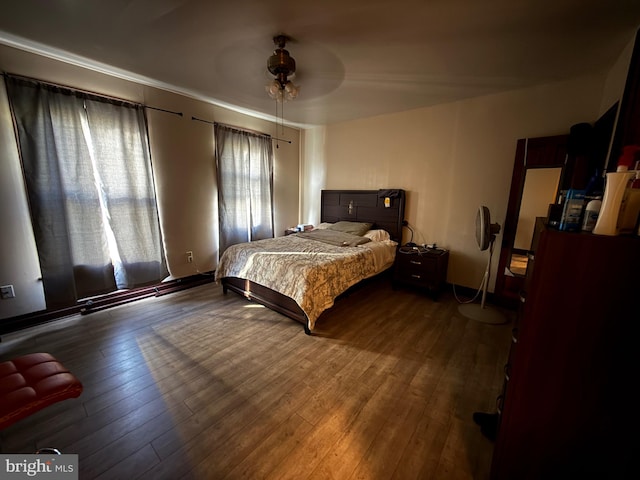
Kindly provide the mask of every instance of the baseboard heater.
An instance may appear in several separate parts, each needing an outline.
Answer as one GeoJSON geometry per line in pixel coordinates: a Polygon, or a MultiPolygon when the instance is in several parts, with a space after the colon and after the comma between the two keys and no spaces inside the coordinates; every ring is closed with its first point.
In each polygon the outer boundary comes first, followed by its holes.
{"type": "Polygon", "coordinates": [[[154,296],[162,296],[204,284],[214,282],[214,271],[177,279],[149,286],[126,290],[122,290],[87,299],[82,299],[75,306],[53,310],[44,310],[6,319],[0,320],[0,335],[5,334],[72,315],[79,314],[84,315],[132,302],[137,300],[154,296]]]}

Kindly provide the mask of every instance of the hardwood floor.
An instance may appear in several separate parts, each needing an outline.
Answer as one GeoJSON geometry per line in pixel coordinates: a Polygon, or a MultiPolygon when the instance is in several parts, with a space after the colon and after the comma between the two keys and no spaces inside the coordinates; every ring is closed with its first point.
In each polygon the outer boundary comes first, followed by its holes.
{"type": "Polygon", "coordinates": [[[3,336],[0,345],[0,361],[35,351],[51,352],[81,379],[85,388],[80,398],[57,403],[4,430],[0,435],[2,453],[30,453],[44,446],[79,455],[80,479],[330,479],[488,479],[493,443],[483,437],[471,418],[474,411],[494,411],[510,341],[510,325],[486,325],[460,316],[454,296],[445,292],[437,302],[412,290],[392,290],[388,279],[377,279],[342,299],[319,319],[313,336],[305,335],[300,324],[231,293],[223,296],[221,287],[213,283],[83,316],[78,315],[3,336]]]}

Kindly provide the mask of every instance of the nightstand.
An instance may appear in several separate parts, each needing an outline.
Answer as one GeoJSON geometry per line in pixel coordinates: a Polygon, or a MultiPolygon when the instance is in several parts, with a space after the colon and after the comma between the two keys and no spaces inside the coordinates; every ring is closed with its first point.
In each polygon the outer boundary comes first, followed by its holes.
{"type": "Polygon", "coordinates": [[[449,250],[436,248],[410,247],[403,246],[398,249],[395,260],[393,276],[393,284],[394,288],[400,284],[411,286],[421,289],[426,289],[436,300],[446,283],[446,279],[449,255],[449,250]]]}

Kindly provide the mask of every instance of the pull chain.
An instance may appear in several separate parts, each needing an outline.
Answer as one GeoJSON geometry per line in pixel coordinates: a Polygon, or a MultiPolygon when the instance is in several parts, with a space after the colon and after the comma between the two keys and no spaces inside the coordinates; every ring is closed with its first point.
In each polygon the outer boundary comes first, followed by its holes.
{"type": "Polygon", "coordinates": [[[276,97],[275,101],[275,105],[276,113],[275,111],[276,123],[276,148],[279,149],[278,135],[278,131],[277,127],[278,123],[278,102],[276,97]]]}

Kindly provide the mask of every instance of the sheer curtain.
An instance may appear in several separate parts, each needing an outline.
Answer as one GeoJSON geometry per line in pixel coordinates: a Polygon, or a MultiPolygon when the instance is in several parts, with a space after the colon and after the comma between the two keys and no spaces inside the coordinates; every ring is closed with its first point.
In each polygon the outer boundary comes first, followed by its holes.
{"type": "Polygon", "coordinates": [[[15,123],[48,309],[60,308],[74,304],[80,298],[159,282],[167,275],[157,211],[144,112],[143,107],[17,77],[6,76],[6,83],[15,123]]]}
{"type": "Polygon", "coordinates": [[[273,156],[271,136],[244,131],[215,123],[215,151],[218,188],[220,255],[228,246],[239,243],[273,237],[273,156]]]}

